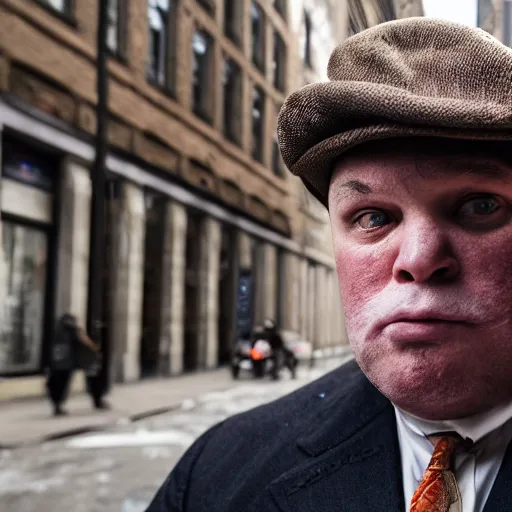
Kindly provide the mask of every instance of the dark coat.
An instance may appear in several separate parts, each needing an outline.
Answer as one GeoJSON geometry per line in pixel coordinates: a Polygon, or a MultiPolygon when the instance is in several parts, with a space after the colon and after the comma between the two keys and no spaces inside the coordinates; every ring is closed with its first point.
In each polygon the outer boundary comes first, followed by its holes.
{"type": "Polygon", "coordinates": [[[265,329],[260,332],[254,333],[253,338],[252,345],[253,347],[258,340],[267,340],[273,351],[280,350],[285,348],[284,342],[282,338],[277,329],[265,329]]]}
{"type": "MultiPolygon", "coordinates": [[[[392,405],[365,377],[355,362],[350,362],[313,383],[275,402],[229,419],[210,430],[194,444],[168,478],[146,512],[394,512],[405,512],[401,474],[401,467],[395,417],[392,405]]],[[[485,512],[511,511],[512,444],[507,451],[503,464],[485,508],[485,512]]]]}

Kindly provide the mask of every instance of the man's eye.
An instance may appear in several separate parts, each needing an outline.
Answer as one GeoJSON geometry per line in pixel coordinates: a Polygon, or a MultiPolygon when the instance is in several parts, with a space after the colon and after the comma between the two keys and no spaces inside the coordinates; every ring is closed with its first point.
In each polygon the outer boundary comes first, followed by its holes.
{"type": "Polygon", "coordinates": [[[367,212],[359,216],[355,219],[354,223],[364,230],[372,230],[383,226],[389,223],[391,220],[388,215],[383,212],[377,211],[367,212]]]}
{"type": "Polygon", "coordinates": [[[458,214],[463,218],[468,219],[477,217],[490,216],[501,208],[500,202],[495,198],[491,196],[474,197],[466,202],[459,208],[458,214]]]}

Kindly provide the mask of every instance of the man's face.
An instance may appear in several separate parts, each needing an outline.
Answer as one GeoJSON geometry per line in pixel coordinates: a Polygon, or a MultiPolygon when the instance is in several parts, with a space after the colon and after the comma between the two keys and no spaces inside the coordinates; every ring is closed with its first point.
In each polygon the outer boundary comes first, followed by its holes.
{"type": "Polygon", "coordinates": [[[329,205],[340,290],[343,301],[348,335],[357,360],[368,378],[395,404],[414,415],[427,419],[454,419],[479,413],[512,399],[512,167],[497,159],[467,152],[451,152],[448,145],[436,152],[436,142],[403,140],[363,146],[345,158],[335,169],[329,191],[329,205]]]}

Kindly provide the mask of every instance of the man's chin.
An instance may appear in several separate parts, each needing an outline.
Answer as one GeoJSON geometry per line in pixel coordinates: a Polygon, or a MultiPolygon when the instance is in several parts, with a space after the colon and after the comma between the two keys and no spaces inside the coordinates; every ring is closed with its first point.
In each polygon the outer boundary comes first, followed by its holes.
{"type": "Polygon", "coordinates": [[[431,374],[426,373],[422,375],[417,375],[415,379],[411,379],[408,374],[404,376],[396,375],[394,381],[387,380],[387,382],[377,383],[377,386],[386,397],[397,407],[417,417],[428,420],[444,420],[468,417],[485,411],[493,407],[495,403],[489,403],[481,399],[486,393],[482,390],[478,390],[476,386],[469,387],[459,380],[455,379],[444,382],[431,374]]]}
{"type": "Polygon", "coordinates": [[[473,379],[466,382],[462,376],[465,375],[463,368],[456,368],[457,364],[451,365],[445,361],[441,364],[437,365],[430,360],[414,361],[394,357],[386,364],[372,365],[367,372],[363,369],[372,383],[396,406],[417,417],[434,420],[453,419],[465,417],[482,412],[488,404],[482,403],[482,397],[486,395],[485,390],[481,389],[473,379]]]}

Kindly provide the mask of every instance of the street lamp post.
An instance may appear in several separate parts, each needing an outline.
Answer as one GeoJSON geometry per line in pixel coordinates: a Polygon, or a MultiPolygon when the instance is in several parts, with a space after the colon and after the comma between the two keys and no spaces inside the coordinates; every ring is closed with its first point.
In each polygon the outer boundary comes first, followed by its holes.
{"type": "Polygon", "coordinates": [[[95,400],[99,400],[108,391],[109,383],[109,348],[106,340],[102,340],[103,292],[103,284],[105,259],[106,209],[106,161],[108,146],[108,63],[107,38],[108,16],[108,0],[98,0],[97,61],[97,94],[96,117],[97,122],[95,146],[95,161],[91,173],[92,188],[89,278],[87,328],[91,337],[101,348],[103,362],[102,367],[98,374],[90,379],[89,389],[95,400]]]}

